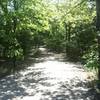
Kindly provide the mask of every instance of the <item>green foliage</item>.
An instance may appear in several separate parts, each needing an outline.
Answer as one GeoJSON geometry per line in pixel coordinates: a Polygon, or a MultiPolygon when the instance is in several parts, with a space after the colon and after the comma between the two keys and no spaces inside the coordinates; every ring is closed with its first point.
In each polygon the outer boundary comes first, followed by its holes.
{"type": "MultiPolygon", "coordinates": [[[[82,54],[82,55],[86,52],[87,52],[91,45],[92,45],[96,42],[95,41],[97,35],[95,34],[95,30],[94,26],[89,23],[87,24],[85,24],[81,25],[81,31],[77,31],[79,32],[75,34],[77,34],[76,37],[77,42],[82,54]]],[[[80,28],[80,27],[79,26],[79,28],[80,28]]]]}
{"type": "Polygon", "coordinates": [[[20,31],[19,32],[17,35],[17,37],[18,43],[20,44],[22,51],[23,49],[23,54],[26,55],[31,48],[33,40],[32,42],[32,35],[29,30],[25,30],[23,29],[20,31]]]}
{"type": "Polygon", "coordinates": [[[85,61],[85,66],[91,69],[95,69],[93,68],[97,69],[99,65],[97,64],[99,64],[98,61],[98,56],[97,45],[93,45],[90,49],[83,57],[83,58],[85,61]]]}
{"type": "Polygon", "coordinates": [[[81,54],[80,53],[80,49],[77,44],[78,43],[76,43],[72,41],[72,42],[66,44],[66,51],[67,57],[70,57],[68,58],[75,61],[76,59],[76,61],[80,59],[81,54]]]}
{"type": "Polygon", "coordinates": [[[63,52],[64,50],[64,45],[61,43],[63,43],[61,39],[58,39],[54,37],[53,39],[48,39],[46,40],[47,44],[46,42],[47,48],[48,48],[54,51],[59,52],[63,52]]]}
{"type": "Polygon", "coordinates": [[[54,51],[59,52],[63,52],[64,50],[64,31],[62,25],[62,21],[61,23],[60,19],[55,18],[51,18],[53,19],[49,21],[50,32],[48,34],[45,38],[46,38],[44,41],[45,45],[46,43],[47,48],[48,48],[54,51]]]}
{"type": "Polygon", "coordinates": [[[23,58],[27,53],[33,45],[33,36],[34,30],[36,30],[38,34],[38,30],[41,30],[43,28],[43,24],[45,27],[45,23],[41,23],[41,26],[40,24],[40,20],[43,20],[43,13],[39,10],[43,10],[41,9],[42,3],[38,0],[39,1],[35,0],[6,0],[4,1],[0,1],[0,23],[0,45],[2,45],[3,49],[3,51],[1,55],[5,57],[11,58],[15,57],[17,59],[23,58]],[[33,9],[34,8],[36,9],[33,9]]]}

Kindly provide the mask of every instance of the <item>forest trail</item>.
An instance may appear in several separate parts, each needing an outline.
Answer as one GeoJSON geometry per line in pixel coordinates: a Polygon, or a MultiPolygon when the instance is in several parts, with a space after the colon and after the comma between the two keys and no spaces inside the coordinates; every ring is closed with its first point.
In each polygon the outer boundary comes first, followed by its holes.
{"type": "Polygon", "coordinates": [[[81,64],[77,63],[65,62],[63,57],[62,55],[49,52],[45,51],[47,50],[43,48],[40,48],[42,52],[42,53],[41,57],[37,58],[39,57],[36,58],[36,62],[32,64],[24,70],[19,72],[17,75],[11,75],[4,78],[0,80],[0,100],[93,100],[93,93],[92,93],[90,88],[87,85],[87,72],[83,69],[81,64]]]}

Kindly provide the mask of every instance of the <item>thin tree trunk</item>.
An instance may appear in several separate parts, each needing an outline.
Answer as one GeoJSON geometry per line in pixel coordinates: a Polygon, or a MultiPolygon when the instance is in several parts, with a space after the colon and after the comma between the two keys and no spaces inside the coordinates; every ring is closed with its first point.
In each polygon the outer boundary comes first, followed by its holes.
{"type": "Polygon", "coordinates": [[[70,43],[71,37],[71,28],[70,24],[72,23],[69,23],[68,28],[68,43],[70,43]]]}
{"type": "Polygon", "coordinates": [[[66,58],[67,56],[68,48],[67,48],[68,36],[67,30],[68,32],[67,27],[66,21],[65,23],[64,21],[65,33],[65,44],[66,42],[65,46],[66,44],[65,50],[66,48],[66,58]]]}
{"type": "MultiPolygon", "coordinates": [[[[13,30],[15,37],[16,35],[16,31],[17,25],[17,21],[16,14],[13,18],[13,30]]],[[[17,1],[15,0],[13,1],[15,13],[18,9],[17,1]]],[[[13,64],[15,68],[16,66],[16,57],[14,53],[13,60],[13,64]]]]}

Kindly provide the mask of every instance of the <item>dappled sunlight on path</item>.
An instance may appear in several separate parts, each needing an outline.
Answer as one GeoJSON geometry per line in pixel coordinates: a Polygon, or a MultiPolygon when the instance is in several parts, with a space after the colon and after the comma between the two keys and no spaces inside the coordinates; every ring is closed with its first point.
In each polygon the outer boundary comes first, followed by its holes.
{"type": "Polygon", "coordinates": [[[23,71],[21,71],[17,74],[15,75],[11,75],[0,80],[0,100],[93,100],[93,95],[90,88],[87,86],[87,82],[86,77],[87,79],[87,74],[82,67],[82,65],[78,63],[75,64],[70,62],[66,62],[62,61],[64,60],[62,56],[60,54],[56,54],[48,52],[48,54],[43,48],[44,52],[42,52],[42,56],[38,58],[36,58],[36,63],[33,65],[31,65],[23,71]]]}

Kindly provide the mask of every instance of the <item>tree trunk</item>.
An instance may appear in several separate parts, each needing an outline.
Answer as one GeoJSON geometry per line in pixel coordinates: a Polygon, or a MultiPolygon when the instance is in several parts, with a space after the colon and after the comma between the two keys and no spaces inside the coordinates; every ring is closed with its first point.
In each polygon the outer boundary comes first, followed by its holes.
{"type": "Polygon", "coordinates": [[[68,43],[70,43],[71,37],[71,23],[69,23],[68,28],[68,43]]]}
{"type": "Polygon", "coordinates": [[[100,81],[100,35],[98,35],[98,54],[99,52],[98,58],[99,56],[98,63],[99,63],[98,66],[99,64],[98,69],[98,78],[100,81]]]}
{"type": "Polygon", "coordinates": [[[65,47],[66,45],[65,49],[66,53],[66,58],[67,56],[68,51],[67,53],[68,50],[67,46],[68,40],[68,31],[67,33],[68,29],[67,31],[67,26],[66,22],[64,22],[65,32],[65,44],[66,42],[65,47]]]}
{"type": "Polygon", "coordinates": [[[98,58],[99,56],[98,64],[99,62],[98,71],[98,78],[100,81],[100,0],[96,0],[96,14],[97,14],[96,18],[97,16],[96,21],[96,26],[98,33],[97,31],[98,35],[98,51],[99,55],[98,58]]]}
{"type": "MultiPolygon", "coordinates": [[[[16,33],[17,23],[17,19],[16,14],[13,18],[13,31],[16,38],[16,33]]],[[[18,9],[18,5],[16,0],[14,0],[13,2],[14,8],[15,13],[18,9]]],[[[16,57],[14,53],[13,60],[13,64],[15,68],[16,66],[16,57]]],[[[15,48],[15,45],[14,46],[15,48]]]]}
{"type": "Polygon", "coordinates": [[[96,15],[97,13],[96,25],[97,31],[100,31],[100,0],[96,0],[96,15]]]}

